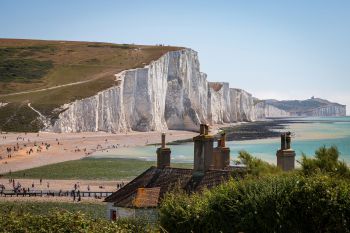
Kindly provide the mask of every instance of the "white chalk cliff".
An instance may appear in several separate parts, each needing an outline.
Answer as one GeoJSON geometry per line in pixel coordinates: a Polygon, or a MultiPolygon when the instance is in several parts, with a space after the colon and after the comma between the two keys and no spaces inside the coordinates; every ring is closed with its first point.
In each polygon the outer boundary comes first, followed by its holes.
{"type": "Polygon", "coordinates": [[[117,76],[118,84],[93,96],[62,106],[66,110],[59,114],[58,118],[48,130],[59,132],[73,132],[96,131],[116,132],[137,131],[159,131],[167,129],[197,130],[201,122],[213,124],[227,123],[241,121],[254,121],[256,112],[252,95],[243,90],[230,88],[228,83],[208,83],[206,74],[200,72],[200,66],[196,52],[190,49],[185,49],[177,51],[168,52],[157,60],[152,62],[146,67],[123,71],[117,76]]]}
{"type": "Polygon", "coordinates": [[[257,119],[261,119],[277,117],[290,117],[291,115],[292,114],[284,110],[278,108],[267,103],[263,101],[261,101],[256,104],[255,105],[255,115],[257,119]]]}
{"type": "Polygon", "coordinates": [[[316,116],[320,117],[327,116],[336,116],[334,117],[346,116],[346,106],[344,105],[327,105],[329,106],[324,106],[320,107],[307,111],[300,113],[298,113],[298,116],[316,116]]]}

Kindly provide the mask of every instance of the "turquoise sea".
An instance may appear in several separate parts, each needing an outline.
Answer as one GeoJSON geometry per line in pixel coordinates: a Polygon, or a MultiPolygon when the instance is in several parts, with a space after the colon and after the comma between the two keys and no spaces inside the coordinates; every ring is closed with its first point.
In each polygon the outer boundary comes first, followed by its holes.
{"type": "MultiPolygon", "coordinates": [[[[324,145],[329,146],[333,145],[337,146],[341,154],[340,158],[350,164],[350,117],[334,117],[330,118],[290,118],[287,120],[293,120],[293,123],[285,124],[286,128],[282,131],[291,131],[293,136],[292,141],[292,147],[297,153],[297,160],[299,159],[302,153],[304,153],[308,156],[312,156],[317,148],[324,145]]],[[[255,156],[272,163],[276,163],[276,151],[280,146],[280,138],[268,138],[270,139],[265,139],[241,141],[232,141],[227,143],[231,150],[231,160],[236,159],[239,151],[244,150],[255,156]]],[[[156,160],[155,152],[156,146],[142,146],[144,147],[123,148],[119,148],[108,154],[101,152],[93,156],[96,157],[121,157],[130,158],[130,157],[148,160],[156,160]]],[[[186,144],[169,146],[172,151],[172,162],[193,162],[193,143],[188,143],[186,144]]]]}

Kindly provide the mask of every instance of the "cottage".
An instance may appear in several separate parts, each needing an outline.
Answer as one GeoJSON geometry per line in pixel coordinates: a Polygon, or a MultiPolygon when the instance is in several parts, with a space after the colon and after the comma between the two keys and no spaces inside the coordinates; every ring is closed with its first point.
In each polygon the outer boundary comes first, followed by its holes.
{"type": "Polygon", "coordinates": [[[242,169],[242,167],[234,167],[230,166],[230,149],[225,146],[225,133],[219,138],[217,147],[213,149],[214,137],[208,133],[208,126],[203,124],[200,127],[200,134],[193,138],[194,142],[194,169],[174,168],[170,166],[170,160],[171,150],[165,146],[165,134],[162,134],[162,140],[161,147],[157,149],[157,167],[152,166],[129,183],[105,199],[107,203],[107,217],[111,220],[124,217],[142,217],[147,216],[151,221],[157,219],[157,208],[165,194],[176,185],[189,193],[200,191],[206,188],[212,188],[226,181],[230,178],[233,169],[242,169]]]}

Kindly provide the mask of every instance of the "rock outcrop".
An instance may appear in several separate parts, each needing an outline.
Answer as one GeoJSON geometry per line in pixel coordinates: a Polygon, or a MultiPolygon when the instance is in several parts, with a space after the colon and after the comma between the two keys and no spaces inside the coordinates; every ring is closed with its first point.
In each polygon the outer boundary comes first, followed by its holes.
{"type": "Polygon", "coordinates": [[[208,83],[206,74],[200,72],[200,68],[197,53],[189,48],[177,51],[169,52],[157,60],[152,62],[147,67],[124,71],[117,76],[118,85],[98,93],[94,96],[73,102],[60,108],[66,110],[59,114],[58,118],[48,130],[60,132],[106,131],[106,132],[147,131],[171,129],[196,130],[201,122],[216,124],[243,121],[251,121],[255,119],[255,113],[252,95],[242,90],[230,88],[228,83],[208,83]]]}

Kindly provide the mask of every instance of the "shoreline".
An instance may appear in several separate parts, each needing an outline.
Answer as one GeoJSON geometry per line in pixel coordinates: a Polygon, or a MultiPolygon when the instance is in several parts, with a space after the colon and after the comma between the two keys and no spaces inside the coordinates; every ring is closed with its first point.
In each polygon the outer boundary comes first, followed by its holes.
{"type": "MultiPolygon", "coordinates": [[[[23,170],[27,169],[66,161],[75,160],[88,157],[99,151],[107,151],[112,148],[114,149],[126,147],[144,146],[150,143],[159,143],[161,137],[159,132],[154,131],[150,132],[133,132],[116,134],[101,132],[67,133],[51,133],[47,132],[31,133],[4,133],[0,134],[1,139],[0,144],[0,174],[23,170]],[[7,153],[7,148],[11,148],[11,152],[7,153]]],[[[187,131],[168,130],[166,132],[168,141],[190,138],[194,137],[198,133],[187,131]]]]}
{"type": "MultiPolygon", "coordinates": [[[[117,133],[117,134],[101,132],[63,133],[40,132],[38,133],[5,133],[0,134],[1,139],[0,143],[0,174],[12,172],[73,160],[92,157],[99,152],[106,152],[123,148],[154,145],[160,145],[160,136],[161,132],[153,131],[148,132],[139,132],[117,133]],[[17,151],[12,151],[9,159],[6,149],[7,147],[16,147],[17,151]],[[27,153],[31,150],[30,154],[27,153]]],[[[253,140],[269,138],[277,138],[281,134],[277,131],[285,129],[286,125],[294,122],[293,119],[283,118],[278,118],[252,122],[242,122],[227,124],[223,124],[210,126],[210,133],[216,136],[214,138],[219,138],[218,131],[224,129],[226,132],[227,141],[236,141],[253,140]]],[[[177,130],[166,130],[166,140],[168,145],[174,145],[192,142],[192,138],[198,134],[198,132],[177,130]]]]}

